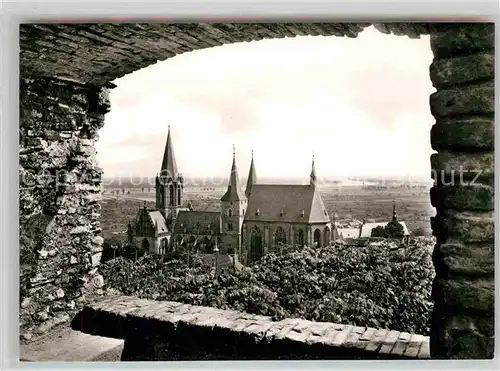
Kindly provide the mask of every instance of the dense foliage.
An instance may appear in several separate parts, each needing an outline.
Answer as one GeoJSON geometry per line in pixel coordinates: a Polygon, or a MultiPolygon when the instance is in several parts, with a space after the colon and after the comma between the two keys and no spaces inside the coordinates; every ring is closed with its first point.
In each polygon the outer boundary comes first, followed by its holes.
{"type": "Polygon", "coordinates": [[[271,254],[266,256],[255,266],[234,271],[223,272],[216,280],[214,268],[202,264],[201,260],[179,254],[163,259],[151,256],[144,256],[135,262],[120,258],[109,261],[102,267],[108,286],[125,294],[161,300],[170,300],[199,305],[238,310],[270,316],[279,319],[286,317],[300,317],[312,320],[385,328],[428,335],[429,314],[431,309],[430,294],[434,269],[430,258],[431,240],[421,240],[418,245],[392,248],[386,243],[371,244],[365,247],[337,245],[316,249],[307,248],[291,251],[279,256],[271,254]]]}
{"type": "Polygon", "coordinates": [[[384,227],[382,226],[378,226],[372,229],[371,236],[372,237],[395,238],[402,238],[404,235],[404,228],[399,222],[392,220],[384,227]]]}

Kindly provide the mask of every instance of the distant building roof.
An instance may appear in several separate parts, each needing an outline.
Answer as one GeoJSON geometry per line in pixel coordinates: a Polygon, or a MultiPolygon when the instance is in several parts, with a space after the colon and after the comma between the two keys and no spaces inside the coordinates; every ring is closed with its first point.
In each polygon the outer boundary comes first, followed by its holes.
{"type": "Polygon", "coordinates": [[[315,187],[308,185],[286,185],[274,184],[270,185],[254,184],[252,188],[245,217],[245,221],[277,221],[303,223],[329,223],[330,219],[320,195],[317,191],[315,187]]]}
{"type": "Polygon", "coordinates": [[[221,230],[221,217],[219,212],[201,211],[180,211],[177,216],[174,228],[174,233],[180,233],[195,234],[208,234],[209,230],[213,234],[219,234],[221,230]]]}
{"type": "MultiPolygon", "coordinates": [[[[371,237],[371,233],[373,229],[379,226],[385,227],[389,222],[380,222],[376,223],[366,223],[361,226],[361,229],[360,238],[364,238],[371,237]]],[[[406,236],[410,235],[410,232],[404,221],[398,221],[402,226],[403,227],[404,235],[406,236]]]]}
{"type": "Polygon", "coordinates": [[[360,234],[360,228],[338,228],[337,230],[340,237],[345,238],[358,238],[360,234]]]}

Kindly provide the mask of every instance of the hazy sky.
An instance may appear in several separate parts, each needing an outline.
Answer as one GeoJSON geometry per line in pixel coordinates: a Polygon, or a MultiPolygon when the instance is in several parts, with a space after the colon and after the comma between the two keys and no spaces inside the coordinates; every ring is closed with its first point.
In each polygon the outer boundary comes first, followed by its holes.
{"type": "Polygon", "coordinates": [[[169,123],[179,169],[186,176],[228,176],[232,158],[232,144],[236,145],[237,162],[241,176],[247,176],[251,150],[255,151],[256,170],[259,176],[304,177],[307,181],[310,170],[311,156],[314,151],[317,173],[322,176],[389,175],[427,176],[430,172],[429,157],[431,153],[429,132],[433,121],[429,108],[429,95],[434,91],[429,78],[429,68],[432,58],[428,36],[415,40],[404,37],[381,34],[370,26],[355,39],[332,37],[298,37],[228,45],[187,53],[138,71],[115,81],[117,87],[111,91],[111,109],[97,144],[99,161],[105,176],[130,175],[152,176],[159,172],[169,123]]]}

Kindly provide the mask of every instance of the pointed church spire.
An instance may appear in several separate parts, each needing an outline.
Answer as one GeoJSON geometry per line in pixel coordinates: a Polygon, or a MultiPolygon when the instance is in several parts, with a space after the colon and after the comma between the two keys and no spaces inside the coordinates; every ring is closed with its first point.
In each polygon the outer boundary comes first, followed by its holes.
{"type": "Polygon", "coordinates": [[[164,152],[162,164],[161,169],[161,174],[166,175],[173,178],[177,178],[178,174],[178,170],[176,161],[173,148],[170,130],[170,125],[168,125],[168,132],[166,144],[164,152]]]}
{"type": "Polygon", "coordinates": [[[245,193],[248,199],[249,195],[250,196],[252,185],[257,183],[257,179],[254,162],[254,153],[252,149],[252,154],[250,168],[248,177],[247,182],[245,193]]]}
{"type": "Polygon", "coordinates": [[[221,201],[236,201],[243,200],[245,197],[241,190],[240,181],[235,159],[235,147],[233,144],[233,158],[230,177],[228,187],[226,192],[221,199],[221,201]]]}
{"type": "Polygon", "coordinates": [[[393,206],[392,219],[393,221],[397,221],[396,210],[396,204],[394,200],[393,202],[393,206]]]}
{"type": "Polygon", "coordinates": [[[312,159],[312,166],[310,176],[310,184],[311,186],[315,186],[316,184],[316,180],[317,180],[316,176],[315,167],[314,157],[314,153],[313,152],[312,159]]]}

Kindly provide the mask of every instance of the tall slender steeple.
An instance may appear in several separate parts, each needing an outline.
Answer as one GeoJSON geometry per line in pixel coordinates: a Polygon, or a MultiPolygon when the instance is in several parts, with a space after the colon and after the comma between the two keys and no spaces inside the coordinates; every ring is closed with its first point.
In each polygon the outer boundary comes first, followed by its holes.
{"type": "Polygon", "coordinates": [[[316,184],[316,179],[317,181],[315,169],[314,157],[314,153],[312,156],[312,166],[310,176],[310,184],[311,186],[315,186],[316,184]]]}
{"type": "Polygon", "coordinates": [[[221,201],[237,201],[244,200],[245,197],[241,190],[240,181],[235,159],[235,147],[233,144],[233,159],[228,187],[226,192],[221,199],[221,201]]]}
{"type": "Polygon", "coordinates": [[[252,154],[250,168],[246,187],[245,194],[247,198],[250,196],[252,185],[257,183],[257,179],[254,162],[253,150],[252,149],[252,154]]]}
{"type": "Polygon", "coordinates": [[[183,178],[178,170],[174,152],[170,130],[170,126],[169,124],[167,139],[163,156],[160,174],[156,178],[156,208],[162,212],[166,218],[173,220],[175,219],[179,210],[183,203],[183,178]]]}
{"type": "Polygon", "coordinates": [[[392,217],[392,221],[397,221],[396,210],[396,204],[394,200],[393,202],[393,208],[392,217]]]}
{"type": "Polygon", "coordinates": [[[177,178],[179,174],[173,148],[171,137],[170,128],[170,124],[168,127],[168,132],[166,144],[163,157],[161,169],[161,175],[168,176],[172,178],[177,178]]]}

